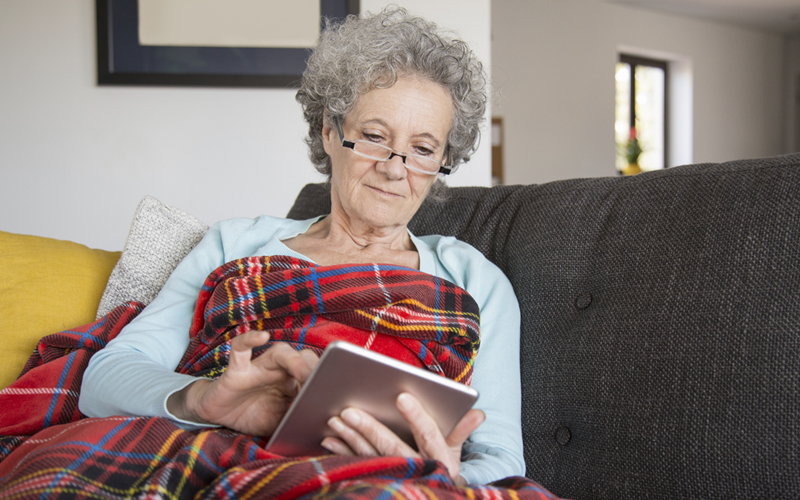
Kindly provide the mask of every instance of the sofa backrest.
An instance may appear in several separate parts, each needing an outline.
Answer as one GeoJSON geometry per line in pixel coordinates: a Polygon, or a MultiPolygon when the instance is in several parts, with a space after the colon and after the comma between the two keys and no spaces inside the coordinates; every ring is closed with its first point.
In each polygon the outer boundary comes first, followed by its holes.
{"type": "MultiPolygon", "coordinates": [[[[789,498],[800,493],[800,169],[800,154],[767,159],[679,167],[630,177],[565,180],[540,185],[450,189],[445,203],[425,202],[409,226],[413,233],[453,235],[475,246],[506,273],[516,290],[522,313],[521,347],[524,439],[527,475],[559,495],[574,498],[789,498]]],[[[304,219],[330,211],[329,196],[322,185],[309,185],[302,191],[288,216],[304,219]]]]}

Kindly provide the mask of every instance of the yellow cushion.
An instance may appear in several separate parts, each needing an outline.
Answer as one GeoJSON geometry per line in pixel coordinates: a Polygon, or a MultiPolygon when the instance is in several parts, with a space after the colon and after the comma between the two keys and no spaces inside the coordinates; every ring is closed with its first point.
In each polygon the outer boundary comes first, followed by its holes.
{"type": "Polygon", "coordinates": [[[0,388],[4,388],[16,379],[41,337],[94,321],[98,305],[110,273],[122,253],[92,249],[77,243],[40,237],[16,234],[0,231],[0,349],[0,388]]]}

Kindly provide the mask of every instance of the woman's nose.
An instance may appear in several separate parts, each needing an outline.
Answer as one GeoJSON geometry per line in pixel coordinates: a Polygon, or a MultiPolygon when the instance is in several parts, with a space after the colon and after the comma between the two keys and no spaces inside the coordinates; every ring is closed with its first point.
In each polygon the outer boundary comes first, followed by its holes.
{"type": "Polygon", "coordinates": [[[392,153],[392,155],[385,161],[378,162],[378,171],[383,173],[393,180],[399,180],[403,178],[408,174],[404,164],[406,157],[397,153],[392,153]]]}

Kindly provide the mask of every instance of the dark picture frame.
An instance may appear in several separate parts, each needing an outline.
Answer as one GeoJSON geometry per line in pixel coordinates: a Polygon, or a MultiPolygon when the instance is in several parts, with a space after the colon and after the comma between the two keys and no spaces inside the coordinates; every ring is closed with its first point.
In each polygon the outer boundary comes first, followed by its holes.
{"type": "MultiPolygon", "coordinates": [[[[96,0],[98,85],[135,85],[297,88],[310,51],[303,48],[200,47],[142,46],[138,40],[138,0],[96,0]]],[[[350,14],[359,15],[360,0],[320,0],[322,18],[341,19],[350,14]]]]}

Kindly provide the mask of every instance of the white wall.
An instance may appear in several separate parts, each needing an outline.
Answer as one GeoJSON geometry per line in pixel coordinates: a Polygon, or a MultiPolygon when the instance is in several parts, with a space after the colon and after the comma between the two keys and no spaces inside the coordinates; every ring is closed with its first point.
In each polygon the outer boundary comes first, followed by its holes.
{"type": "MultiPolygon", "coordinates": [[[[236,216],[285,215],[303,184],[322,180],[309,163],[303,139],[306,128],[292,89],[210,89],[151,87],[97,87],[94,0],[0,0],[0,165],[2,193],[0,200],[0,230],[72,240],[97,248],[121,250],[137,203],[146,193],[194,215],[207,223],[236,216]]],[[[489,57],[490,0],[468,0],[470,9],[460,9],[460,0],[408,1],[408,9],[468,34],[476,52],[489,57]]],[[[451,183],[489,184],[490,156],[488,146],[458,172],[451,183]]],[[[362,0],[362,10],[377,10],[389,1],[362,0]]]]}
{"type": "Polygon", "coordinates": [[[636,49],[643,53],[662,53],[678,59],[691,69],[693,110],[688,127],[692,127],[691,150],[674,157],[695,162],[714,162],[782,154],[784,150],[784,44],[781,36],[710,22],[705,22],[591,0],[492,0],[492,71],[500,96],[495,102],[494,115],[504,117],[506,183],[539,183],[557,179],[614,175],[614,68],[620,47],[636,49]]]}
{"type": "Polygon", "coordinates": [[[786,39],[785,86],[785,102],[787,103],[785,109],[785,120],[786,126],[784,136],[785,149],[788,151],[800,151],[800,37],[792,37],[786,39]]]}

